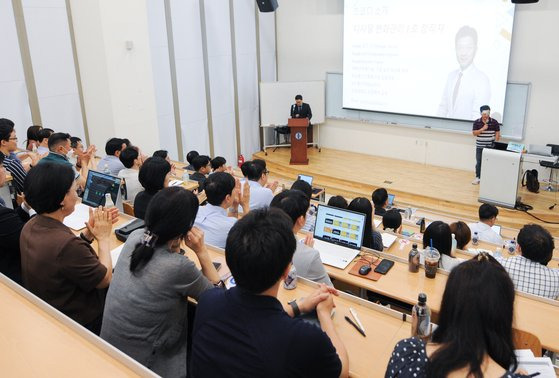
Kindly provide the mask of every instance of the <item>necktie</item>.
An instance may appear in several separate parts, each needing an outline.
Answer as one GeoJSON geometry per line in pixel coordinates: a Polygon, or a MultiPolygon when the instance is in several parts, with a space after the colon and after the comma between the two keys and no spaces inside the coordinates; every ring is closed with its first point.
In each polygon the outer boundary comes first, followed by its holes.
{"type": "Polygon", "coordinates": [[[462,72],[460,72],[454,88],[452,100],[452,107],[454,108],[457,96],[459,91],[462,75],[463,75],[462,72]]]}
{"type": "Polygon", "coordinates": [[[301,113],[301,106],[298,106],[298,112],[301,113]]]}

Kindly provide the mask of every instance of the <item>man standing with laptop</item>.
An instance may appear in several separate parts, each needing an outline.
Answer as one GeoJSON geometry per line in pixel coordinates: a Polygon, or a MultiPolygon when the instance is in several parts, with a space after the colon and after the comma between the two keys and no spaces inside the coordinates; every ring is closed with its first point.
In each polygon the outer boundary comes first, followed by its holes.
{"type": "Polygon", "coordinates": [[[476,176],[472,183],[473,185],[477,185],[480,183],[481,171],[481,166],[482,152],[484,148],[492,148],[495,141],[499,141],[500,137],[500,125],[498,121],[490,117],[490,108],[487,104],[480,107],[481,118],[474,121],[472,133],[476,138],[476,166],[475,170],[476,176]]]}

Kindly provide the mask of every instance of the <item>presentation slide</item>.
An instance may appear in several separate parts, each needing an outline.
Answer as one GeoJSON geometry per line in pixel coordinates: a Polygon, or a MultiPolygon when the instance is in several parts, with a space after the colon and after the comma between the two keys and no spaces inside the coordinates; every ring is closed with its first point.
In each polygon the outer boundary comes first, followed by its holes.
{"type": "Polygon", "coordinates": [[[465,120],[473,120],[480,117],[480,105],[490,105],[494,117],[501,121],[504,107],[515,6],[510,1],[496,0],[344,0],[343,107],[355,109],[465,120]]]}
{"type": "Polygon", "coordinates": [[[356,248],[360,248],[362,241],[362,236],[364,228],[365,217],[364,215],[320,205],[316,217],[315,231],[314,236],[321,239],[335,242],[339,244],[350,246],[356,248]]]}

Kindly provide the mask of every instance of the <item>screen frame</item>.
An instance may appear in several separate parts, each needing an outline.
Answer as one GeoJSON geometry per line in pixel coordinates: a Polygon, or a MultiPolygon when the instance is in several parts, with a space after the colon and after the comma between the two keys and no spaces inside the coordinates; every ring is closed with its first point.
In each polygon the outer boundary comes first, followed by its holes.
{"type": "Polygon", "coordinates": [[[313,233],[313,237],[316,239],[336,245],[352,249],[360,250],[363,244],[364,235],[365,231],[365,226],[367,219],[366,215],[362,213],[345,209],[342,209],[322,204],[319,204],[316,213],[313,233]],[[316,226],[318,221],[321,208],[330,209],[338,212],[342,212],[349,213],[363,217],[363,225],[362,229],[359,233],[360,235],[358,245],[354,246],[331,240],[332,239],[326,239],[321,236],[317,235],[317,228],[316,226]]]}
{"type": "Polygon", "coordinates": [[[114,199],[111,192],[111,197],[115,206],[119,198],[120,191],[122,183],[122,179],[117,176],[111,175],[100,171],[94,170],[89,170],[85,185],[84,192],[82,199],[82,203],[86,205],[91,207],[95,207],[102,206],[101,204],[97,204],[89,200],[86,196],[87,187],[91,177],[95,175],[113,179],[116,183],[117,179],[119,183],[117,188],[116,195],[114,199]]]}
{"type": "Polygon", "coordinates": [[[313,176],[302,174],[298,174],[298,178],[296,179],[301,180],[307,182],[312,187],[313,177],[313,176]],[[302,178],[303,177],[305,177],[310,179],[310,182],[302,178]]]}

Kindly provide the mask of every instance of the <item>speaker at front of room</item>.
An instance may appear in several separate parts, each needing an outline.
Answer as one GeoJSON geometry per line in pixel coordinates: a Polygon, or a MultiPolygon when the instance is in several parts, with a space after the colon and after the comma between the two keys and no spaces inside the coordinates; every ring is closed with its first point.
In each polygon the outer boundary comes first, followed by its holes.
{"type": "Polygon", "coordinates": [[[256,0],[258,6],[260,11],[263,12],[274,12],[278,7],[278,5],[277,0],[256,0]]]}
{"type": "Polygon", "coordinates": [[[512,3],[517,4],[525,4],[536,3],[540,0],[512,0],[512,3]]]}

